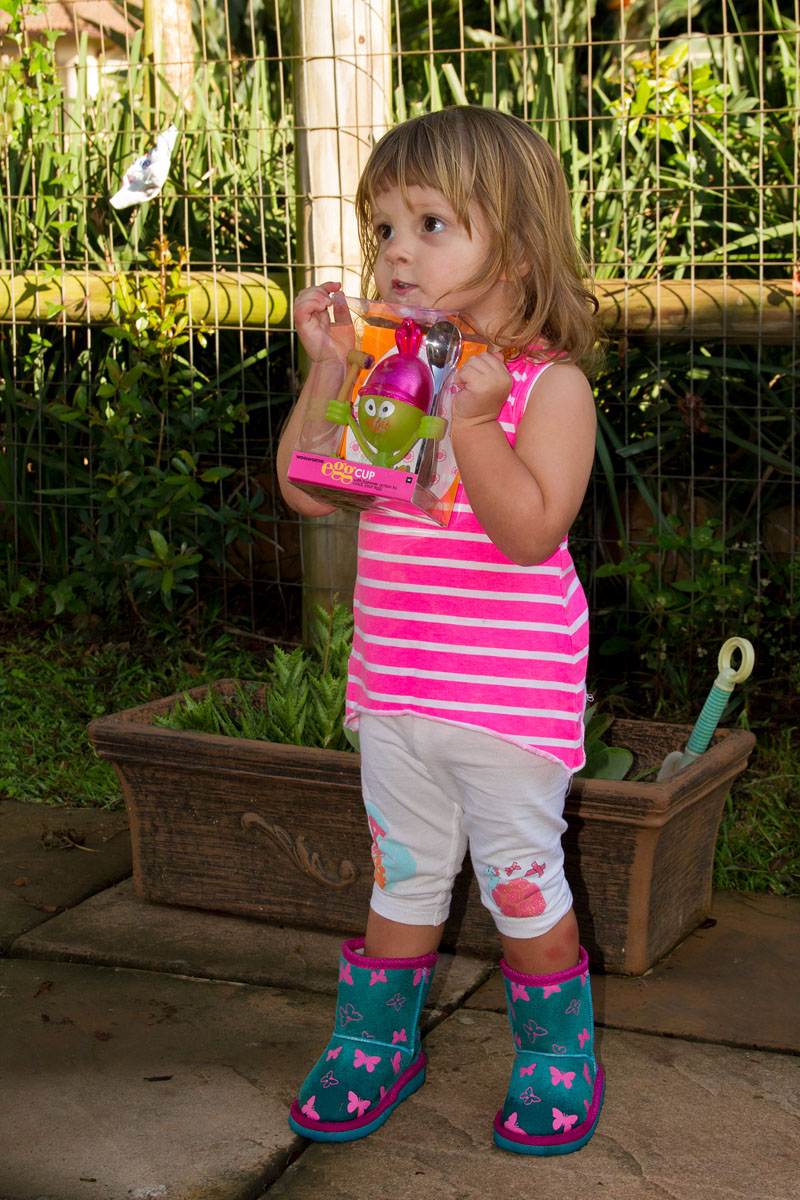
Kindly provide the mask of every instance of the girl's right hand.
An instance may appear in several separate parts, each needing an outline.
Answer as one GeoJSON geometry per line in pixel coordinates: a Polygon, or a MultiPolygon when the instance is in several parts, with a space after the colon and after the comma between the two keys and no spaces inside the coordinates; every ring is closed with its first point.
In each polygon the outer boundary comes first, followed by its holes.
{"type": "Polygon", "coordinates": [[[299,338],[311,361],[318,362],[341,360],[355,343],[354,331],[348,307],[339,282],[326,282],[318,285],[301,290],[296,297],[294,305],[294,321],[299,338]]]}

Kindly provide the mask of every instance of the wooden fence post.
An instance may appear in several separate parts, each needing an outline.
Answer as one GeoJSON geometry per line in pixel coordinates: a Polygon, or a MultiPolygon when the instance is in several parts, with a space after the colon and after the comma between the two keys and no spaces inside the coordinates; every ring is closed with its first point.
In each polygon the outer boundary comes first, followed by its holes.
{"type": "Polygon", "coordinates": [[[165,81],[176,96],[182,107],[192,109],[194,105],[192,87],[195,75],[194,56],[194,42],[191,18],[191,0],[143,0],[144,36],[144,50],[153,65],[151,104],[156,113],[161,114],[163,108],[169,106],[170,100],[162,94],[161,79],[165,81]]]}
{"type": "MultiPolygon", "coordinates": [[[[391,117],[391,12],[389,0],[294,0],[295,56],[295,133],[300,257],[297,284],[301,286],[330,279],[342,281],[345,294],[360,296],[360,254],[353,203],[358,179],[371,147],[387,128],[391,117]]],[[[354,514],[341,512],[324,519],[304,522],[303,545],[304,602],[329,606],[334,597],[350,602],[355,578],[357,520],[354,514]]]]}

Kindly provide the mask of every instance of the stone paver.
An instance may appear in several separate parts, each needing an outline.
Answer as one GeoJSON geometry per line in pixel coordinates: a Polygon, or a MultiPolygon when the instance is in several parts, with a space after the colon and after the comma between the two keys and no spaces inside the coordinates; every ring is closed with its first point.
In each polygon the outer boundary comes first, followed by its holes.
{"type": "Polygon", "coordinates": [[[326,997],[227,983],[194,981],[147,973],[66,964],[5,960],[0,963],[0,1141],[0,1195],[5,1200],[151,1200],[235,1200],[254,1195],[283,1169],[288,1155],[301,1144],[286,1122],[289,1103],[330,1032],[330,1002],[326,997]]]}
{"type": "Polygon", "coordinates": [[[304,1200],[315,1195],[330,1200],[484,1200],[489,1195],[540,1196],[567,1200],[794,1200],[797,1175],[800,1063],[799,1050],[796,998],[800,981],[800,901],[729,894],[714,897],[715,926],[697,931],[642,979],[595,975],[593,992],[600,1017],[599,1051],[609,1076],[605,1108],[596,1137],[578,1155],[534,1160],[499,1151],[491,1141],[493,1115],[504,1096],[512,1055],[501,984],[487,961],[442,955],[427,1017],[428,1082],[370,1139],[338,1146],[310,1145],[290,1132],[286,1119],[289,1103],[330,1033],[340,936],[137,900],[130,878],[130,846],[125,815],[37,807],[0,802],[0,955],[0,1041],[0,1200],[304,1200]],[[42,850],[41,826],[74,829],[89,850],[42,850]]]}
{"type": "Polygon", "coordinates": [[[106,812],[93,809],[53,807],[0,800],[0,954],[4,953],[17,936],[50,919],[56,912],[79,903],[91,895],[125,878],[131,871],[131,849],[127,814],[123,812],[106,812]],[[71,840],[81,840],[82,847],[69,848],[71,840]]]}
{"type": "Polygon", "coordinates": [[[513,1155],[492,1145],[492,1120],[504,1096],[511,1061],[510,1035],[505,1019],[495,1013],[463,1010],[435,1028],[426,1043],[430,1061],[426,1086],[401,1106],[386,1125],[366,1140],[338,1146],[312,1144],[270,1189],[265,1200],[305,1200],[316,1196],[331,1200],[417,1200],[421,1195],[443,1200],[486,1200],[486,1196],[537,1196],[563,1200],[787,1200],[797,1194],[797,1148],[800,1131],[800,1062],[797,1058],[610,1030],[602,1031],[598,1048],[608,1076],[606,1101],[596,1135],[583,1150],[570,1156],[536,1159],[513,1155]]]}
{"type": "MultiPolygon", "coordinates": [[[[134,892],[132,880],[127,880],[30,932],[13,944],[13,956],[135,968],[283,988],[296,988],[335,996],[342,935],[276,926],[260,921],[141,901],[134,892]]],[[[490,974],[492,963],[465,955],[442,954],[428,1000],[428,1009],[451,1011],[490,974]]]]}
{"type": "MultiPolygon", "coordinates": [[[[679,947],[641,978],[593,975],[593,997],[597,1021],[607,1026],[706,1040],[711,1042],[800,1053],[800,1025],[797,996],[800,991],[800,899],[722,892],[713,898],[713,926],[696,930],[679,947]]],[[[506,1012],[502,980],[496,974],[465,1003],[470,1007],[506,1012]]]]}

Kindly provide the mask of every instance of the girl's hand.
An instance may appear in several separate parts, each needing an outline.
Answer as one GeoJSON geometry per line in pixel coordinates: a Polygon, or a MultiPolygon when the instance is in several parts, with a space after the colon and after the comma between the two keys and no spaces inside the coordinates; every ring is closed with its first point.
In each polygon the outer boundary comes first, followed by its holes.
{"type": "Polygon", "coordinates": [[[456,376],[455,385],[457,389],[453,406],[453,418],[473,425],[495,421],[509,394],[512,386],[512,378],[506,366],[501,352],[485,352],[470,357],[456,376]]]}
{"type": "Polygon", "coordinates": [[[341,284],[336,282],[325,283],[304,289],[297,294],[294,305],[294,319],[297,332],[301,342],[312,362],[324,362],[342,359],[355,344],[355,335],[349,310],[341,289],[341,284]]]}

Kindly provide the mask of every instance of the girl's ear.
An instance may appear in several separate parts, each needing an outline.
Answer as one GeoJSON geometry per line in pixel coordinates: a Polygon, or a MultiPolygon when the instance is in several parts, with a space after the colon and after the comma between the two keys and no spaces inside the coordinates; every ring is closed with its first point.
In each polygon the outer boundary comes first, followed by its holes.
{"type": "MultiPolygon", "coordinates": [[[[512,231],[511,238],[511,248],[512,260],[516,265],[517,274],[524,279],[530,274],[532,264],[526,253],[526,248],[518,234],[512,231]]],[[[503,278],[507,278],[507,274],[505,271],[503,278]]]]}
{"type": "MultiPolygon", "coordinates": [[[[519,263],[518,269],[519,275],[523,280],[530,274],[528,263],[524,260],[519,263]]],[[[498,277],[499,282],[510,282],[510,277],[509,272],[503,268],[498,277]]]]}

